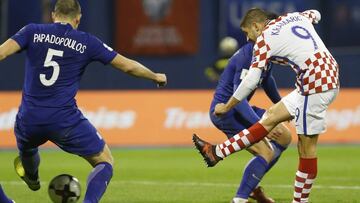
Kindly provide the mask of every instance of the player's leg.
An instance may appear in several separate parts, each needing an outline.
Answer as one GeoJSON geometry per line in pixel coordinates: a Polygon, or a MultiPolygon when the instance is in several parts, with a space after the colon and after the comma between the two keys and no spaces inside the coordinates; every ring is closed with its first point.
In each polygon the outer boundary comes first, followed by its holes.
{"type": "Polygon", "coordinates": [[[46,142],[46,140],[41,138],[37,139],[31,138],[31,133],[24,133],[25,129],[22,125],[20,121],[16,121],[14,130],[19,151],[19,156],[15,158],[14,163],[14,167],[16,172],[24,181],[28,186],[31,190],[35,191],[40,189],[39,173],[38,170],[40,162],[40,158],[37,146],[38,146],[46,142]]]}
{"type": "Polygon", "coordinates": [[[83,119],[73,126],[67,129],[62,130],[62,132],[55,135],[49,139],[56,144],[62,149],[70,153],[78,155],[82,157],[88,161],[93,167],[93,169],[88,176],[87,187],[84,199],[84,203],[90,203],[99,202],[105,191],[112,177],[113,171],[113,166],[112,168],[113,160],[110,151],[100,134],[99,134],[95,128],[87,119],[83,119]]]}
{"type": "MultiPolygon", "coordinates": [[[[275,150],[277,146],[272,147],[272,144],[266,140],[257,143],[247,149],[251,153],[255,156],[254,158],[249,161],[245,168],[240,186],[233,200],[234,202],[247,201],[251,193],[253,193],[253,198],[262,202],[274,202],[271,198],[266,197],[261,188],[257,187],[261,179],[268,169],[269,163],[271,163],[275,157],[274,156],[274,152],[280,150],[275,150]]],[[[222,117],[215,117],[210,111],[210,116],[211,120],[216,127],[227,135],[228,138],[231,138],[235,133],[240,131],[250,125],[249,120],[257,119],[248,117],[252,115],[257,115],[256,118],[260,117],[264,114],[265,110],[255,107],[251,107],[247,104],[242,106],[238,106],[239,109],[234,109],[232,110],[222,117]]],[[[282,127],[277,127],[273,130],[277,129],[275,135],[286,133],[290,134],[286,127],[280,126],[282,127]]]]}
{"type": "Polygon", "coordinates": [[[292,118],[282,101],[281,101],[270,108],[264,115],[261,120],[250,127],[251,128],[246,129],[235,135],[221,144],[213,145],[201,139],[195,135],[193,136],[193,140],[196,147],[204,158],[209,167],[215,166],[218,162],[229,155],[241,150],[245,149],[253,144],[258,142],[264,138],[270,131],[280,123],[288,120],[292,118]]]}
{"type": "Polygon", "coordinates": [[[249,147],[247,150],[251,152],[255,157],[249,161],[245,168],[242,179],[241,183],[236,194],[236,197],[232,200],[236,203],[248,199],[251,193],[252,193],[251,197],[259,202],[274,202],[270,197],[266,197],[262,189],[259,184],[263,177],[275,164],[279,159],[282,153],[287,147],[291,140],[291,136],[290,132],[284,124],[280,124],[269,133],[277,135],[277,141],[273,140],[269,141],[265,139],[249,147]]]}
{"type": "Polygon", "coordinates": [[[299,135],[298,145],[299,159],[299,164],[298,169],[296,173],[294,188],[294,196],[293,203],[304,203],[308,202],[309,197],[312,185],[316,177],[317,173],[317,157],[316,150],[318,135],[307,136],[303,135],[299,135]]]}
{"type": "Polygon", "coordinates": [[[249,128],[242,131],[232,137],[221,144],[213,145],[201,139],[197,135],[193,135],[193,141],[196,147],[204,158],[209,167],[215,166],[219,161],[233,153],[240,151],[248,147],[264,138],[275,127],[280,123],[289,120],[294,117],[295,113],[295,109],[297,105],[298,101],[299,93],[295,90],[287,95],[281,101],[269,108],[259,122],[256,123],[249,128]]]}
{"type": "Polygon", "coordinates": [[[291,116],[283,103],[281,101],[274,105],[268,110],[266,112],[259,122],[256,123],[249,128],[244,130],[237,134],[233,137],[231,139],[227,140],[221,144],[216,145],[216,155],[222,158],[229,156],[231,154],[244,149],[261,140],[274,128],[280,123],[287,120],[291,119],[291,116]]]}
{"type": "Polygon", "coordinates": [[[235,196],[232,201],[235,203],[247,202],[251,194],[252,193],[258,196],[252,198],[256,199],[260,198],[269,200],[270,203],[273,199],[265,197],[265,196],[260,187],[258,187],[259,184],[266,172],[270,162],[273,160],[274,152],[270,146],[270,143],[265,140],[263,140],[251,146],[246,150],[255,155],[247,164],[244,169],[242,179],[239,187],[237,191],[235,196]],[[262,191],[256,191],[260,189],[262,191]]]}
{"type": "Polygon", "coordinates": [[[298,141],[299,163],[298,169],[296,173],[294,188],[294,194],[293,203],[308,203],[311,188],[317,174],[317,156],[316,151],[317,147],[318,135],[326,131],[326,123],[325,121],[326,111],[328,107],[336,97],[338,90],[331,90],[326,92],[305,96],[301,96],[300,100],[301,102],[297,108],[297,112],[295,116],[296,128],[299,137],[298,141]]]}
{"type": "Polygon", "coordinates": [[[0,203],[14,203],[16,202],[7,197],[2,188],[0,184],[0,203]]]}
{"type": "Polygon", "coordinates": [[[111,154],[110,150],[107,145],[105,145],[103,151],[98,154],[91,156],[84,156],[84,157],[94,168],[88,177],[87,184],[87,188],[84,200],[84,203],[89,203],[98,202],[104,193],[112,177],[113,173],[113,158],[111,154]]]}
{"type": "Polygon", "coordinates": [[[285,151],[290,143],[291,143],[291,133],[284,123],[281,123],[275,127],[269,134],[267,137],[270,139],[270,143],[274,151],[274,155],[272,160],[269,164],[267,171],[271,169],[276,163],[280,157],[283,151],[285,151]]]}

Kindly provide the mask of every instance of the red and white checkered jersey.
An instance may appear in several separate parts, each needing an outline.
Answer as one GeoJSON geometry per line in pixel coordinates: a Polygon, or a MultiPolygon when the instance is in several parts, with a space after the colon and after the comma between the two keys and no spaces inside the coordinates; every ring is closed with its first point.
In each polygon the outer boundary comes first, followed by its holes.
{"type": "Polygon", "coordinates": [[[263,32],[258,38],[254,47],[253,60],[251,67],[262,68],[266,67],[267,63],[271,62],[283,65],[290,65],[297,74],[297,78],[296,85],[298,90],[301,94],[306,95],[323,92],[339,87],[339,80],[338,65],[314,29],[313,23],[317,23],[321,18],[320,13],[315,10],[310,10],[300,13],[301,12],[290,13],[273,20],[268,23],[263,32]]]}

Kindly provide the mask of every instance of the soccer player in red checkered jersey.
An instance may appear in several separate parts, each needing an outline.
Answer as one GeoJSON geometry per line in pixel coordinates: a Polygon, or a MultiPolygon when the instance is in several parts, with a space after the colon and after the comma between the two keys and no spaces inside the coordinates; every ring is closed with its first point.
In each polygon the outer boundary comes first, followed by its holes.
{"type": "Polygon", "coordinates": [[[223,115],[248,96],[257,86],[263,70],[270,61],[284,65],[288,64],[296,73],[296,89],[284,97],[281,101],[269,108],[259,122],[235,135],[221,144],[213,145],[194,135],[193,140],[208,165],[214,165],[219,161],[233,153],[242,150],[263,139],[275,126],[284,121],[294,119],[298,136],[299,167],[296,173],[293,203],[308,203],[311,188],[317,174],[317,160],[316,147],[319,134],[324,133],[326,129],[325,117],[327,108],[335,99],[339,90],[339,76],[337,63],[316,32],[313,25],[318,23],[322,17],[317,10],[310,10],[303,12],[288,13],[273,20],[268,19],[265,11],[254,7],[246,13],[241,23],[241,28],[251,40],[256,41],[253,51],[253,60],[249,72],[233,95],[226,104],[222,103],[217,104],[214,113],[219,116],[223,115]]]}

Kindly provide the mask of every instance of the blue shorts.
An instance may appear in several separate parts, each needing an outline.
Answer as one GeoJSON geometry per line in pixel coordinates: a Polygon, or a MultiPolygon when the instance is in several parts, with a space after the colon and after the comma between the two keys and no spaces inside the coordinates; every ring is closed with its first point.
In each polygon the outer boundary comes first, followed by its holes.
{"type": "Polygon", "coordinates": [[[25,124],[17,117],[14,130],[16,136],[17,146],[21,153],[33,151],[37,151],[38,147],[48,141],[51,141],[63,150],[67,152],[81,156],[87,156],[94,155],[99,153],[103,150],[105,143],[104,141],[93,125],[85,118],[82,117],[79,121],[70,127],[62,128],[60,124],[38,125],[29,125],[25,124]]]}
{"type": "Polygon", "coordinates": [[[213,124],[220,130],[225,133],[228,138],[230,138],[244,129],[248,128],[250,127],[260,119],[265,112],[265,110],[264,109],[253,106],[239,104],[234,108],[232,109],[227,113],[224,116],[218,117],[213,114],[213,111],[210,111],[210,117],[213,124]]]}

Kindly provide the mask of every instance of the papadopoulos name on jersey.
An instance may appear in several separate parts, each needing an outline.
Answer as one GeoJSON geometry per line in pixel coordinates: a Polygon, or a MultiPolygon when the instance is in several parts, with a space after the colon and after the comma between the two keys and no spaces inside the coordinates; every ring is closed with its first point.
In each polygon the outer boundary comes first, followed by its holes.
{"type": "Polygon", "coordinates": [[[82,53],[84,53],[87,47],[81,43],[79,43],[75,40],[68,38],[60,37],[54,36],[56,35],[44,34],[37,34],[35,33],[33,37],[33,42],[36,43],[47,43],[61,45],[82,53]]]}

